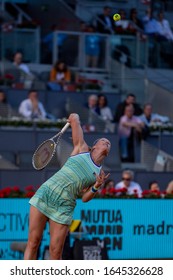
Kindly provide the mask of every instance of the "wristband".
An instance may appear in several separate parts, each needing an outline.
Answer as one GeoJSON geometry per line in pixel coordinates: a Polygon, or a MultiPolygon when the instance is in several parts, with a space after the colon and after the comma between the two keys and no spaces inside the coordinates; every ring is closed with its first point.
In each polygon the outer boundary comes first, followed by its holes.
{"type": "Polygon", "coordinates": [[[92,186],[91,191],[92,193],[96,193],[98,190],[96,187],[92,186]]]}

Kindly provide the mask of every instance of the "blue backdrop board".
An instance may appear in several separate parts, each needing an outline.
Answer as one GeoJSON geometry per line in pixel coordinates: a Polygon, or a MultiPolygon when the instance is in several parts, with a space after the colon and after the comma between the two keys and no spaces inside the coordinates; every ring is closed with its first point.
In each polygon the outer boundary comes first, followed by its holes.
{"type": "MultiPolygon", "coordinates": [[[[88,231],[88,239],[98,238],[107,242],[108,254],[110,259],[173,259],[173,205],[172,200],[156,199],[155,200],[149,199],[95,199],[87,203],[83,203],[79,198],[74,215],[74,219],[80,219],[86,227],[88,231]]],[[[29,208],[28,199],[0,199],[0,259],[19,259],[23,256],[10,250],[10,243],[18,241],[27,241],[28,231],[28,224],[29,208]]],[[[47,225],[45,230],[40,250],[40,256],[41,258],[45,246],[49,244],[49,229],[47,225]]]]}

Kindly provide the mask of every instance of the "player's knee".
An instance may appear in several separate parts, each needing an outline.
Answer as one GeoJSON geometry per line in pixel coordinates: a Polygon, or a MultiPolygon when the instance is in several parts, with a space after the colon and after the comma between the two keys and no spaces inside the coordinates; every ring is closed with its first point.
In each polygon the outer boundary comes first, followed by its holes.
{"type": "Polygon", "coordinates": [[[50,244],[49,250],[51,259],[57,259],[58,260],[62,258],[62,247],[57,246],[57,243],[56,245],[52,244],[50,244]]]}
{"type": "Polygon", "coordinates": [[[40,242],[41,240],[39,236],[35,236],[30,238],[29,238],[27,246],[32,250],[37,250],[40,244],[40,242]]]}

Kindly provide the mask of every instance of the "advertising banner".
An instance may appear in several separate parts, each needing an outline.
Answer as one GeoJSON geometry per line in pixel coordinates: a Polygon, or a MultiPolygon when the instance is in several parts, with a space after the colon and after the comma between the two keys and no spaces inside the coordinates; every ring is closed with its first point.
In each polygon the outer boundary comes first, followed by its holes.
{"type": "MultiPolygon", "coordinates": [[[[83,225],[87,231],[84,239],[99,239],[101,244],[106,244],[109,259],[169,259],[173,258],[173,205],[172,200],[160,199],[94,199],[87,203],[83,203],[79,198],[74,214],[74,220],[81,220],[83,225]]],[[[16,252],[10,249],[12,243],[17,242],[27,242],[28,232],[29,208],[28,199],[0,199],[0,259],[19,259],[23,258],[22,253],[16,252]]],[[[45,229],[40,249],[40,257],[41,259],[45,246],[49,245],[49,228],[47,224],[45,229]]]]}

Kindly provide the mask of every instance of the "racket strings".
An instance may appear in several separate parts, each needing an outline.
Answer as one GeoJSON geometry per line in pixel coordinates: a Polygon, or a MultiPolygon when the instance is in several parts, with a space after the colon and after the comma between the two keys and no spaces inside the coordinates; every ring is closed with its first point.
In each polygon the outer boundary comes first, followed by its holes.
{"type": "Polygon", "coordinates": [[[50,161],[52,158],[54,154],[56,149],[56,145],[54,141],[52,140],[48,140],[45,142],[40,146],[38,148],[35,152],[33,156],[33,164],[36,169],[41,169],[45,167],[50,161]]]}

